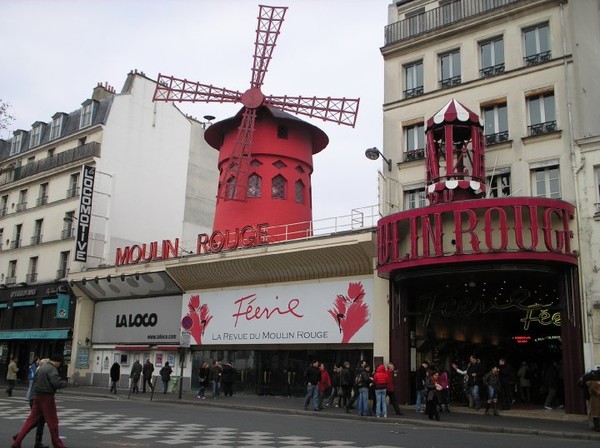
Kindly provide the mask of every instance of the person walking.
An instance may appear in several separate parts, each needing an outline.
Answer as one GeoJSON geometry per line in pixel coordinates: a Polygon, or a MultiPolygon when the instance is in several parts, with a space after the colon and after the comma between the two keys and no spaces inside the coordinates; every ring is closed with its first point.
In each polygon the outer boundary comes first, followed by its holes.
{"type": "Polygon", "coordinates": [[[544,408],[547,410],[552,410],[554,402],[557,396],[557,392],[559,388],[559,374],[556,362],[551,362],[545,366],[542,376],[542,385],[546,393],[547,393],[544,404],[544,408]]]}
{"type": "Polygon", "coordinates": [[[61,365],[63,361],[62,355],[56,354],[51,356],[48,362],[39,367],[35,375],[33,387],[33,403],[30,414],[24,423],[19,432],[13,439],[12,448],[21,448],[21,444],[23,440],[32,429],[37,426],[41,416],[48,426],[51,437],[52,444],[54,448],[65,448],[65,447],[59,435],[59,426],[55,396],[56,391],[67,386],[67,382],[59,376],[58,369],[61,365]]]}
{"type": "Polygon", "coordinates": [[[138,359],[133,363],[132,368],[130,374],[130,378],[132,379],[131,390],[132,393],[139,394],[139,381],[141,377],[142,371],[142,366],[138,359]]]}
{"type": "Polygon", "coordinates": [[[493,409],[493,414],[497,416],[499,415],[497,407],[498,395],[501,386],[499,374],[499,369],[497,366],[493,366],[491,370],[483,376],[482,381],[487,389],[487,401],[485,407],[485,414],[488,414],[491,406],[493,409]]]}
{"type": "Polygon", "coordinates": [[[345,408],[345,412],[349,413],[351,409],[354,409],[353,404],[358,400],[359,396],[359,388],[357,383],[359,379],[360,372],[364,369],[366,365],[366,361],[361,360],[358,367],[356,368],[354,372],[350,372],[351,383],[352,391],[352,396],[349,400],[345,408]]]}
{"type": "Polygon", "coordinates": [[[220,361],[214,361],[212,366],[210,370],[210,376],[209,380],[211,385],[212,391],[212,398],[215,399],[220,395],[222,375],[222,369],[220,361]]]}
{"type": "Polygon", "coordinates": [[[517,376],[519,380],[519,385],[521,400],[528,403],[531,401],[531,390],[532,370],[526,361],[523,361],[520,368],[517,372],[517,376]]]}
{"type": "Polygon", "coordinates": [[[166,394],[168,390],[168,386],[172,372],[172,368],[170,366],[168,360],[163,367],[161,369],[159,373],[161,377],[163,385],[163,394],[166,394]]]}
{"type": "Polygon", "coordinates": [[[205,391],[209,384],[210,367],[208,362],[204,362],[200,368],[198,374],[199,384],[199,388],[197,396],[198,399],[205,399],[205,391]]]}
{"type": "Polygon", "coordinates": [[[338,404],[334,406],[339,408],[339,398],[341,395],[341,377],[342,365],[334,364],[333,371],[331,375],[331,390],[329,398],[326,404],[327,407],[333,406],[336,398],[338,398],[338,404]]]}
{"type": "Polygon", "coordinates": [[[119,363],[115,361],[111,367],[110,372],[111,385],[110,389],[110,393],[117,394],[117,386],[120,379],[120,365],[119,363]]]}
{"type": "Polygon", "coordinates": [[[33,385],[35,374],[39,366],[40,360],[39,362],[39,357],[36,356],[31,364],[30,364],[28,372],[28,389],[26,393],[25,400],[29,402],[32,399],[33,385]]]}
{"type": "Polygon", "coordinates": [[[306,394],[304,402],[304,409],[308,411],[308,406],[312,398],[313,404],[313,411],[319,411],[318,402],[319,395],[318,390],[318,386],[321,379],[321,372],[318,367],[319,363],[314,359],[311,364],[307,368],[304,375],[306,382],[306,394]]]}
{"type": "Polygon", "coordinates": [[[154,366],[148,357],[143,365],[142,372],[143,380],[142,393],[146,393],[146,386],[147,384],[152,392],[155,388],[152,384],[152,378],[154,370],[154,366]]]}
{"type": "Polygon", "coordinates": [[[222,368],[222,379],[221,379],[223,394],[226,397],[232,397],[233,393],[233,384],[235,380],[236,373],[236,369],[232,366],[231,362],[226,362],[222,368]]]}
{"type": "Polygon", "coordinates": [[[439,412],[444,412],[450,413],[449,404],[449,388],[448,373],[445,369],[439,370],[439,377],[438,381],[442,389],[439,393],[439,401],[438,406],[439,408],[439,412]]]}
{"type": "Polygon", "coordinates": [[[514,402],[514,397],[513,393],[515,385],[516,375],[514,369],[507,362],[506,358],[500,358],[499,361],[500,394],[499,400],[501,404],[500,407],[503,410],[509,410],[514,402]]]}
{"type": "Polygon", "coordinates": [[[375,413],[376,417],[380,417],[387,418],[387,413],[386,394],[389,381],[389,376],[388,372],[386,368],[382,363],[376,368],[376,372],[373,376],[373,381],[375,389],[375,396],[376,402],[375,413]]]}
{"type": "Polygon", "coordinates": [[[318,409],[323,411],[323,403],[324,397],[328,390],[330,390],[332,384],[331,379],[329,373],[326,369],[324,363],[319,364],[320,375],[320,379],[318,385],[319,396],[319,400],[318,409]]]}
{"type": "Polygon", "coordinates": [[[340,379],[341,395],[339,395],[338,406],[341,407],[347,408],[349,402],[351,398],[352,384],[352,377],[350,369],[350,363],[346,360],[342,365],[340,375],[340,379]]]}
{"type": "Polygon", "coordinates": [[[440,417],[438,409],[438,399],[437,397],[442,388],[439,382],[439,372],[435,370],[430,370],[427,377],[425,382],[426,404],[426,412],[430,420],[432,420],[435,418],[436,421],[440,421],[440,417]]]}
{"type": "Polygon", "coordinates": [[[13,357],[10,362],[8,366],[6,377],[8,385],[6,391],[7,395],[11,398],[13,391],[14,387],[16,386],[17,374],[19,370],[16,357],[13,357]]]}
{"type": "Polygon", "coordinates": [[[393,408],[397,416],[403,415],[400,409],[396,398],[395,391],[394,379],[397,375],[397,371],[392,363],[390,362],[387,367],[388,375],[388,381],[386,389],[386,394],[389,399],[389,403],[393,408]]]}
{"type": "MultiPolygon", "coordinates": [[[[28,373],[29,385],[25,398],[31,410],[33,403],[33,398],[34,394],[33,389],[33,385],[36,373],[39,367],[49,361],[48,359],[41,360],[37,357],[35,357],[33,362],[30,364],[28,373]]],[[[36,426],[36,430],[34,448],[48,448],[48,446],[43,444],[43,433],[45,422],[43,416],[39,416],[38,422],[36,426]]],[[[16,439],[16,434],[12,439],[16,439]]]]}
{"type": "Polygon", "coordinates": [[[425,384],[427,377],[427,373],[429,366],[429,362],[426,360],[422,360],[420,367],[416,371],[416,401],[415,408],[417,413],[424,413],[423,402],[426,402],[425,388],[425,384]]]}

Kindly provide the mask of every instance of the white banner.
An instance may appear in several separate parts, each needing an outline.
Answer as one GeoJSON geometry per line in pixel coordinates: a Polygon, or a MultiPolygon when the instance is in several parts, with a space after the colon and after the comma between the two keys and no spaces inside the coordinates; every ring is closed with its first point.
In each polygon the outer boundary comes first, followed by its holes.
{"type": "Polygon", "coordinates": [[[262,287],[251,287],[239,290],[203,292],[184,294],[181,327],[190,333],[192,345],[298,344],[333,343],[373,343],[372,315],[373,303],[373,281],[370,277],[349,280],[320,283],[262,287]]]}

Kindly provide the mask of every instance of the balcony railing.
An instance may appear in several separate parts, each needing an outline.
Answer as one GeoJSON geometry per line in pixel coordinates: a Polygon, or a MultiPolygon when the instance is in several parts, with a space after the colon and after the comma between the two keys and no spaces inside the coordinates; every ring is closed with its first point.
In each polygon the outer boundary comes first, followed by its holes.
{"type": "Polygon", "coordinates": [[[508,141],[509,137],[508,131],[503,131],[493,134],[485,135],[485,142],[487,146],[489,146],[501,143],[508,141]]]}
{"type": "Polygon", "coordinates": [[[453,86],[462,84],[461,83],[461,77],[460,75],[440,80],[440,84],[441,88],[447,88],[453,86]]]}
{"type": "Polygon", "coordinates": [[[5,278],[5,285],[12,285],[16,284],[16,276],[9,276],[5,278]]]}
{"type": "Polygon", "coordinates": [[[31,273],[26,275],[26,282],[29,283],[33,283],[37,282],[38,273],[31,273]]]}
{"type": "Polygon", "coordinates": [[[0,185],[4,185],[13,182],[74,162],[92,157],[99,157],[101,152],[101,144],[97,142],[90,142],[90,143],[65,151],[25,165],[7,170],[0,175],[0,185]]]}
{"type": "Polygon", "coordinates": [[[446,27],[469,18],[484,14],[503,7],[510,4],[527,1],[525,0],[457,0],[403,20],[388,25],[385,29],[385,46],[390,45],[400,41],[407,40],[426,33],[446,27]]]}
{"type": "Polygon", "coordinates": [[[480,70],[480,77],[482,78],[486,78],[498,75],[499,74],[504,73],[505,69],[505,65],[506,64],[502,63],[501,64],[497,64],[493,66],[485,67],[481,69],[480,70]]]}
{"type": "Polygon", "coordinates": [[[36,202],[36,206],[42,206],[47,204],[48,200],[48,196],[40,196],[42,197],[38,197],[36,202]]]}
{"type": "Polygon", "coordinates": [[[419,86],[414,88],[408,89],[404,91],[404,98],[407,99],[418,96],[423,95],[424,91],[424,90],[423,86],[419,86]]]}
{"type": "Polygon", "coordinates": [[[411,161],[423,159],[425,158],[425,152],[424,148],[417,148],[419,149],[410,150],[406,150],[404,153],[404,161],[411,161]]]}
{"type": "Polygon", "coordinates": [[[66,198],[71,198],[75,197],[79,195],[79,187],[75,187],[73,188],[69,188],[66,192],[66,198]]]}
{"type": "Polygon", "coordinates": [[[19,212],[26,210],[27,206],[27,202],[16,203],[16,211],[19,212]]]}
{"type": "Polygon", "coordinates": [[[14,240],[10,241],[10,249],[15,249],[21,247],[21,240],[19,239],[14,240]]]}
{"type": "Polygon", "coordinates": [[[600,217],[600,203],[594,203],[595,211],[594,216],[595,218],[600,217]]]}
{"type": "Polygon", "coordinates": [[[67,277],[68,273],[68,269],[64,268],[62,269],[58,269],[56,275],[56,279],[62,279],[67,277]]]}
{"type": "Polygon", "coordinates": [[[70,228],[62,230],[61,235],[61,239],[65,239],[70,238],[74,236],[74,232],[73,228],[70,228]]]}
{"type": "Polygon", "coordinates": [[[524,57],[524,62],[526,66],[532,66],[540,64],[549,61],[551,58],[551,51],[548,51],[540,53],[524,57]]]}
{"type": "Polygon", "coordinates": [[[0,217],[2,217],[6,215],[7,213],[7,207],[3,207],[5,208],[0,208],[0,217]]]}
{"type": "Polygon", "coordinates": [[[541,135],[553,132],[557,130],[557,125],[555,120],[553,121],[549,121],[541,123],[530,125],[528,127],[529,136],[534,136],[541,135]]]}
{"type": "Polygon", "coordinates": [[[31,237],[31,245],[38,245],[42,243],[42,236],[41,234],[39,235],[35,235],[31,237]]]}

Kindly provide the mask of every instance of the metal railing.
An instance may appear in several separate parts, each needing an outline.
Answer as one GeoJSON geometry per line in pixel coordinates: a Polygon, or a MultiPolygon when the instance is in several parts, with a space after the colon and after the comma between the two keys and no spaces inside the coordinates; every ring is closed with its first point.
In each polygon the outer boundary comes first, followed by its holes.
{"type": "Polygon", "coordinates": [[[69,228],[61,231],[61,239],[65,239],[70,238],[74,236],[74,232],[73,228],[69,228]]]}
{"type": "Polygon", "coordinates": [[[48,201],[48,196],[46,195],[47,196],[42,196],[37,198],[36,205],[37,206],[39,206],[46,205],[48,201]]]}
{"type": "Polygon", "coordinates": [[[404,153],[404,161],[409,161],[420,160],[425,158],[425,149],[423,148],[419,148],[411,150],[406,150],[404,153]]]}
{"type": "Polygon", "coordinates": [[[528,126],[528,130],[529,136],[534,136],[546,134],[557,130],[557,125],[555,120],[549,121],[541,123],[530,125],[528,126]]]}
{"type": "Polygon", "coordinates": [[[457,76],[451,77],[440,80],[440,87],[443,88],[459,85],[461,84],[461,76],[459,75],[457,76]]]}
{"type": "Polygon", "coordinates": [[[485,67],[480,69],[480,76],[481,78],[485,78],[492,77],[505,72],[505,65],[506,64],[502,63],[501,64],[497,64],[492,66],[485,67]]]}
{"type": "Polygon", "coordinates": [[[549,61],[551,58],[551,51],[545,51],[547,52],[543,52],[528,56],[525,56],[523,59],[526,66],[532,66],[540,64],[549,61]]]}
{"type": "Polygon", "coordinates": [[[41,234],[39,235],[35,235],[31,237],[31,245],[38,245],[42,243],[42,236],[41,234]]]}
{"type": "Polygon", "coordinates": [[[485,135],[485,144],[488,146],[501,143],[508,141],[509,137],[508,131],[504,131],[496,133],[485,135]]]}
{"type": "Polygon", "coordinates": [[[424,87],[423,86],[419,86],[414,88],[404,90],[404,98],[407,99],[422,95],[423,95],[424,91],[424,87]]]}
{"type": "Polygon", "coordinates": [[[33,283],[37,282],[38,273],[31,273],[26,275],[26,282],[29,283],[33,283]]]}

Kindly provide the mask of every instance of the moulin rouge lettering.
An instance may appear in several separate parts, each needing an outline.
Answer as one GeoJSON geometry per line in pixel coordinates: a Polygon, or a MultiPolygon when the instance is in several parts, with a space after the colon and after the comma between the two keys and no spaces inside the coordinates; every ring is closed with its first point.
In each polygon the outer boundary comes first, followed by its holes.
{"type": "MultiPolygon", "coordinates": [[[[276,306],[271,308],[254,305],[256,298],[256,294],[252,294],[248,296],[242,297],[234,302],[237,306],[237,312],[231,315],[234,319],[234,326],[236,328],[240,317],[245,318],[248,322],[254,319],[258,320],[264,318],[269,319],[274,315],[291,315],[297,318],[301,318],[304,316],[296,311],[296,310],[300,304],[300,300],[296,298],[290,299],[283,308],[276,306]]],[[[276,295],[275,300],[280,299],[276,295]]]]}

